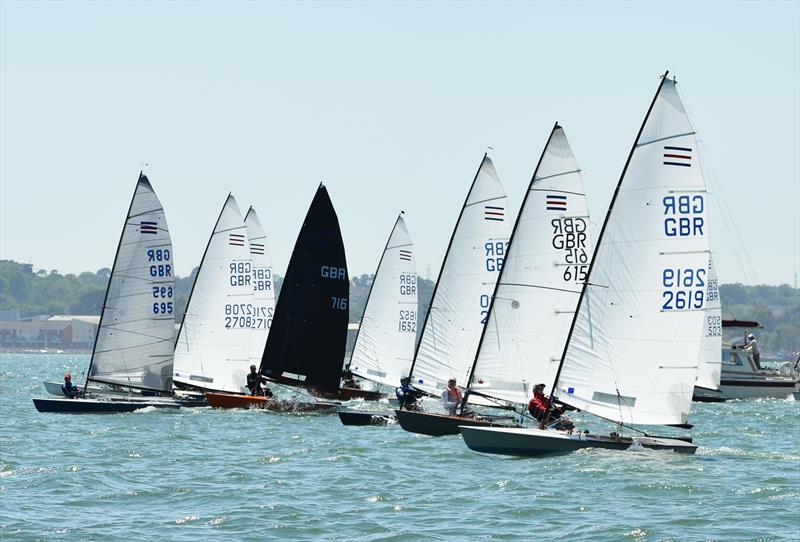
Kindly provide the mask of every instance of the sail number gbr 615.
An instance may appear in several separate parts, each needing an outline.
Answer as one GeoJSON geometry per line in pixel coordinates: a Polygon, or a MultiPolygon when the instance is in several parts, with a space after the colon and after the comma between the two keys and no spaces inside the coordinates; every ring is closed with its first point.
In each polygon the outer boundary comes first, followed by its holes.
{"type": "Polygon", "coordinates": [[[706,292],[706,285],[705,281],[707,270],[703,268],[674,269],[669,268],[662,271],[662,305],[661,310],[665,311],[678,310],[695,310],[703,308],[706,292]]]}

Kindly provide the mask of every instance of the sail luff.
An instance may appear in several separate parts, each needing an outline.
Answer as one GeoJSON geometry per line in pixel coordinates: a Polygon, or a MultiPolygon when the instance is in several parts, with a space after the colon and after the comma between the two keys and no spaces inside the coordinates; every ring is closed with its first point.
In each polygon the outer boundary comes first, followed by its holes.
{"type": "Polygon", "coordinates": [[[416,345],[412,362],[409,372],[409,378],[412,378],[419,351],[422,336],[426,333],[427,326],[429,321],[434,300],[436,299],[437,292],[454,239],[468,202],[471,192],[474,187],[484,163],[489,154],[485,152],[477,169],[472,182],[468,191],[452,232],[434,287],[429,305],[428,310],[424,319],[420,334],[420,339],[416,345]]]}
{"type": "Polygon", "coordinates": [[[92,353],[86,375],[86,379],[82,396],[86,397],[86,392],[89,386],[91,372],[95,357],[95,352],[100,334],[100,324],[103,320],[109,293],[111,281],[113,274],[113,270],[116,266],[128,219],[130,215],[137,192],[140,183],[146,183],[149,187],[149,181],[141,170],[131,198],[126,216],[126,219],[119,237],[117,248],[105,292],[103,302],[101,308],[101,313],[97,331],[95,335],[92,351],[92,353]]]}
{"type": "MultiPolygon", "coordinates": [[[[504,275],[508,266],[504,264],[500,271],[492,293],[486,319],[487,325],[482,326],[481,335],[467,382],[467,387],[461,407],[462,414],[468,401],[474,378],[476,366],[478,362],[486,333],[489,327],[488,323],[492,321],[496,296],[504,275]]],[[[559,127],[558,121],[556,121],[534,169],[531,179],[527,188],[519,211],[515,219],[508,242],[507,255],[513,248],[513,240],[521,219],[531,191],[533,184],[553,135],[559,127]]]]}
{"type": "MultiPolygon", "coordinates": [[[[600,247],[603,238],[615,203],[619,194],[620,188],[634,153],[660,92],[669,73],[669,69],[662,75],[660,83],[648,109],[632,146],[610,202],[604,220],[597,238],[595,242],[595,247],[600,247]]],[[[567,354],[578,317],[578,312],[576,309],[564,347],[560,361],[550,391],[550,401],[553,401],[565,359],[567,354]]],[[[587,273],[585,282],[581,291],[577,306],[581,306],[591,279],[598,251],[594,250],[587,273]]]]}
{"type": "MultiPolygon", "coordinates": [[[[365,304],[365,315],[366,313],[366,309],[369,305],[372,294],[379,271],[386,255],[387,250],[392,237],[403,214],[402,210],[394,224],[385,244],[369,289],[365,304]]],[[[359,337],[361,335],[362,325],[359,325],[355,338],[354,345],[358,345],[359,337]]],[[[355,352],[355,346],[346,367],[349,370],[351,366],[355,352]]],[[[362,315],[362,324],[363,320],[364,315],[362,315]]],[[[368,378],[365,375],[364,378],[368,378]]]]}
{"type": "Polygon", "coordinates": [[[667,425],[687,423],[702,340],[709,252],[706,190],[697,152],[695,131],[673,81],[664,77],[640,133],[612,202],[573,323],[573,328],[554,391],[562,401],[591,414],[624,424],[667,425]]]}
{"type": "Polygon", "coordinates": [[[416,272],[414,262],[413,245],[402,214],[398,216],[387,242],[374,276],[348,368],[355,375],[380,384],[396,386],[407,370],[413,356],[416,334],[416,318],[418,305],[416,272]]]}

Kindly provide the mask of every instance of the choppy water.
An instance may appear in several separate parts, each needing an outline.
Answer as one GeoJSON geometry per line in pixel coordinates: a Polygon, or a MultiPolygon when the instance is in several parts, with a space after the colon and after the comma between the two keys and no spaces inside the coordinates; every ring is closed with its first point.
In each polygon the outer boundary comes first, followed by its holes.
{"type": "Polygon", "coordinates": [[[722,404],[696,404],[692,416],[694,438],[701,446],[696,456],[644,450],[622,452],[591,450],[549,458],[527,459],[482,455],[469,451],[459,437],[433,438],[408,434],[398,427],[343,427],[335,415],[304,415],[246,411],[218,411],[206,408],[110,415],[37,414],[30,398],[44,395],[42,379],[58,380],[65,369],[79,375],[89,362],[86,356],[4,354],[0,370],[0,538],[4,540],[413,540],[417,539],[586,540],[800,540],[800,403],[789,400],[740,401],[722,404]]]}

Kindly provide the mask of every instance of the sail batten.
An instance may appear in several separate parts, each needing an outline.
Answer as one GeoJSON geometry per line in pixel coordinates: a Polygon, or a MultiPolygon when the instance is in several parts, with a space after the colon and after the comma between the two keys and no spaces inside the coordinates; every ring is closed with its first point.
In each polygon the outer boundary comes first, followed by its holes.
{"type": "Polygon", "coordinates": [[[140,174],[124,225],[108,284],[86,381],[128,386],[140,389],[171,393],[172,381],[172,346],[174,339],[174,269],[172,261],[172,245],[163,209],[146,176],[140,174]]]}

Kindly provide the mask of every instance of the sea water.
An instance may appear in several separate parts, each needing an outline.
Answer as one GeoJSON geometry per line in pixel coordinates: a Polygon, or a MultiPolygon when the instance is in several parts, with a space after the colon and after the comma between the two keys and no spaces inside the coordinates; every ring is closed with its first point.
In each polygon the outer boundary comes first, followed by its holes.
{"type": "Polygon", "coordinates": [[[335,414],[294,414],[201,408],[108,415],[39,414],[30,398],[45,395],[42,380],[59,380],[68,369],[80,385],[89,357],[45,354],[2,355],[0,371],[0,539],[5,540],[438,540],[655,540],[800,540],[800,403],[790,400],[756,400],[693,405],[691,434],[700,448],[695,456],[653,450],[592,450],[541,458],[512,458],[470,452],[459,436],[434,438],[406,433],[399,427],[343,427],[335,414]]]}

